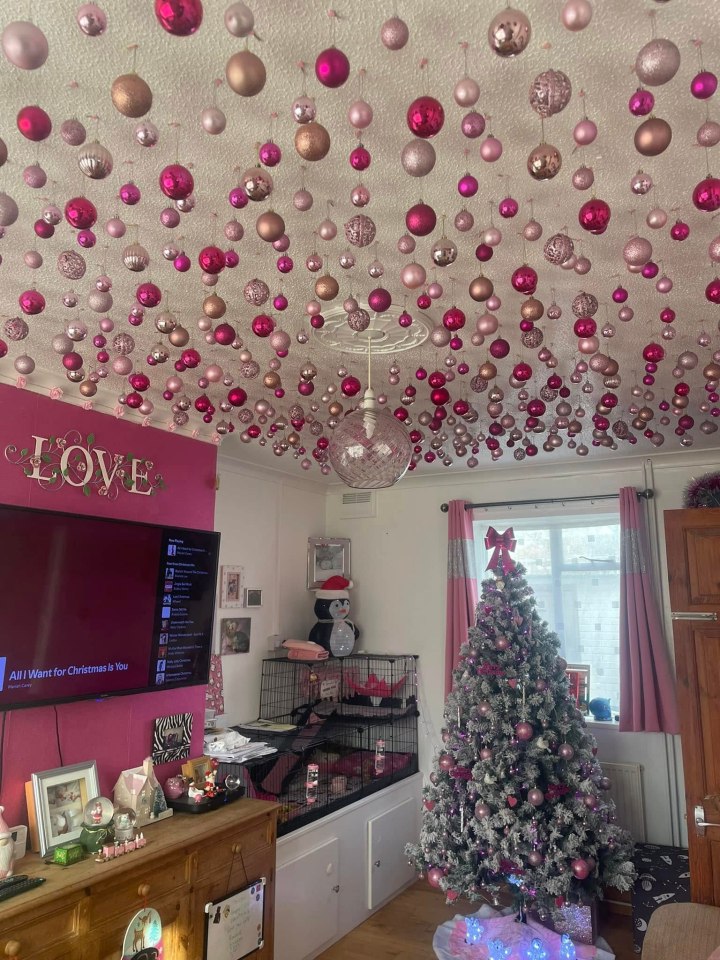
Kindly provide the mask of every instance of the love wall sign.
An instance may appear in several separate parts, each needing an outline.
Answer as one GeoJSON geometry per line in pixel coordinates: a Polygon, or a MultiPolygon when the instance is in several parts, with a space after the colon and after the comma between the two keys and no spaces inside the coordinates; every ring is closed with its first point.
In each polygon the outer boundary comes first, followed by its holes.
{"type": "Polygon", "coordinates": [[[115,500],[121,492],[135,495],[150,496],[165,488],[162,475],[156,471],[155,464],[146,458],[139,458],[130,453],[114,453],[96,444],[95,435],[91,433],[84,437],[79,431],[70,430],[63,436],[31,436],[31,443],[21,448],[14,444],[7,445],[4,452],[7,461],[21,467],[28,480],[36,482],[44,488],[57,490],[66,485],[77,488],[86,496],[95,494],[115,500]]]}

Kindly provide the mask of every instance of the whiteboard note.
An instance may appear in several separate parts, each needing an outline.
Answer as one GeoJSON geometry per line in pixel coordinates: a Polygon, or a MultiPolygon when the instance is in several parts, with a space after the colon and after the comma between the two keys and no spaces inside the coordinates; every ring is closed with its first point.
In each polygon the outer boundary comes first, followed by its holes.
{"type": "Polygon", "coordinates": [[[263,918],[265,877],[246,888],[214,902],[207,903],[205,907],[206,919],[206,941],[205,960],[238,960],[263,947],[263,918]]]}

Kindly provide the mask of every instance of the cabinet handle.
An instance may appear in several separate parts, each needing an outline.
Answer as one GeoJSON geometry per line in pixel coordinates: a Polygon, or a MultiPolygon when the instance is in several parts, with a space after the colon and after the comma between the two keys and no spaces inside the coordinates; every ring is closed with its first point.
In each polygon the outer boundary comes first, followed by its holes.
{"type": "Polygon", "coordinates": [[[333,892],[338,893],[340,889],[340,884],[336,885],[332,888],[333,892]]]}
{"type": "Polygon", "coordinates": [[[14,957],[19,956],[21,948],[21,942],[14,940],[8,940],[5,946],[4,954],[9,957],[14,957]]]}
{"type": "Polygon", "coordinates": [[[141,883],[138,888],[138,896],[142,898],[146,898],[150,895],[151,887],[149,883],[141,883]]]}
{"type": "Polygon", "coordinates": [[[374,866],[376,867],[380,867],[381,865],[381,860],[377,859],[379,860],[374,861],[374,866]]]}
{"type": "Polygon", "coordinates": [[[240,843],[235,843],[232,845],[231,852],[235,855],[239,855],[242,851],[242,844],[240,843]]]}

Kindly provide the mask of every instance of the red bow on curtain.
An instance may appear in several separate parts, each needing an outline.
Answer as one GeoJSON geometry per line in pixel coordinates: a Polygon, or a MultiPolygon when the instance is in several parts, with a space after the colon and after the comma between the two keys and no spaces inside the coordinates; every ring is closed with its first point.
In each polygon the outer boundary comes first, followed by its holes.
{"type": "Polygon", "coordinates": [[[486,569],[495,571],[500,564],[504,575],[515,569],[515,563],[509,553],[516,548],[516,541],[512,528],[508,528],[503,534],[498,533],[493,527],[489,527],[484,539],[485,548],[494,550],[486,569]]]}

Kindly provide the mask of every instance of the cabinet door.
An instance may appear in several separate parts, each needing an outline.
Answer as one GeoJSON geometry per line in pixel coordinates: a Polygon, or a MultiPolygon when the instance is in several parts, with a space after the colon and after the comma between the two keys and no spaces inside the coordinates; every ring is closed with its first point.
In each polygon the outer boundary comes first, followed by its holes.
{"type": "Polygon", "coordinates": [[[301,960],[314,955],[321,946],[336,937],[338,932],[339,878],[339,838],[332,838],[318,848],[296,858],[277,870],[276,885],[275,955],[278,960],[301,960]]]}
{"type": "Polygon", "coordinates": [[[368,820],[368,909],[372,910],[390,898],[415,877],[415,869],[410,865],[404,851],[405,845],[410,842],[417,842],[419,832],[418,817],[419,810],[417,800],[413,798],[409,798],[386,812],[368,820]]]}

